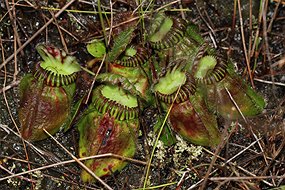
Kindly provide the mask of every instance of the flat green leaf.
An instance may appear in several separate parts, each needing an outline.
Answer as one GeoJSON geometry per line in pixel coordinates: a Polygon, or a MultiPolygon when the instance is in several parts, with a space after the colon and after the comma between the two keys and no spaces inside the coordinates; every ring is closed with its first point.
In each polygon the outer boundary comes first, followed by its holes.
{"type": "Polygon", "coordinates": [[[94,40],[90,43],[87,46],[87,50],[90,54],[96,58],[101,58],[105,55],[103,54],[106,54],[106,47],[104,43],[103,42],[96,39],[94,40]]]}
{"type": "Polygon", "coordinates": [[[134,27],[131,27],[126,30],[120,33],[114,40],[114,44],[111,50],[107,55],[106,61],[108,62],[112,62],[115,61],[122,52],[125,51],[125,50],[127,46],[130,42],[133,36],[134,27]]]}

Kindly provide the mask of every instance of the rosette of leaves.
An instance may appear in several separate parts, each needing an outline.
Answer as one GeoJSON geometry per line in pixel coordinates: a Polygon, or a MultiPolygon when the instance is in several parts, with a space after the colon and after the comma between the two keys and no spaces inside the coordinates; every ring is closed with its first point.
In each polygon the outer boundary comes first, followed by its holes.
{"type": "Polygon", "coordinates": [[[220,136],[215,115],[209,111],[202,92],[196,90],[196,85],[193,77],[189,73],[184,70],[186,60],[177,60],[171,64],[162,74],[159,79],[158,83],[154,85],[154,90],[162,104],[165,112],[166,112],[171,108],[169,112],[169,123],[173,130],[179,134],[184,138],[193,143],[198,145],[209,146],[214,146],[218,144],[220,140],[220,136]]]}
{"type": "Polygon", "coordinates": [[[27,74],[22,79],[19,86],[20,95],[19,116],[19,120],[21,124],[21,133],[23,138],[32,141],[41,140],[47,138],[47,134],[43,130],[43,129],[47,130],[50,134],[56,133],[60,128],[64,126],[69,119],[73,97],[76,89],[75,81],[78,73],[81,69],[80,65],[76,61],[75,57],[67,55],[64,51],[52,46],[44,45],[38,45],[36,48],[43,60],[36,65],[36,72],[33,74],[27,74]]]}
{"type": "Polygon", "coordinates": [[[239,118],[243,115],[244,116],[254,116],[262,112],[265,106],[265,102],[263,98],[250,87],[234,70],[233,65],[230,61],[226,61],[219,57],[207,55],[201,57],[194,63],[194,67],[193,72],[196,79],[198,83],[206,89],[207,94],[206,98],[211,109],[215,110],[222,116],[226,118],[231,119],[239,118]]]}
{"type": "Polygon", "coordinates": [[[120,33],[114,38],[114,42],[112,48],[107,53],[107,49],[102,41],[96,40],[87,45],[87,51],[91,54],[96,58],[103,58],[103,55],[106,54],[106,60],[104,61],[108,63],[108,68],[109,72],[120,75],[128,79],[136,88],[147,102],[152,102],[152,96],[149,90],[149,67],[148,63],[149,55],[149,51],[141,45],[129,45],[133,35],[134,28],[128,28],[120,33]]]}
{"type": "MultiPolygon", "coordinates": [[[[204,43],[204,40],[200,34],[199,34],[197,26],[192,23],[188,22],[181,18],[170,15],[168,15],[164,12],[158,12],[151,21],[150,19],[148,33],[148,41],[150,45],[155,51],[158,55],[160,59],[160,63],[167,62],[172,62],[178,59],[183,59],[187,60],[187,65],[185,69],[189,71],[198,52],[200,48],[204,43]]],[[[211,52],[210,48],[206,50],[211,52]]]]}
{"type": "Polygon", "coordinates": [[[174,47],[176,45],[182,40],[185,34],[187,25],[186,21],[177,17],[167,16],[164,12],[160,12],[149,22],[151,22],[149,28],[148,40],[151,46],[155,49],[160,50],[174,47]]]}
{"type": "Polygon", "coordinates": [[[145,48],[141,46],[137,45],[138,46],[131,46],[127,47],[126,51],[115,61],[114,62],[109,64],[109,71],[110,73],[114,73],[122,76],[128,79],[135,87],[141,94],[145,100],[150,103],[152,102],[152,96],[150,91],[149,76],[149,66],[148,62],[149,56],[149,51],[145,48]]]}
{"type": "MultiPolygon", "coordinates": [[[[79,155],[82,157],[107,153],[111,153],[125,157],[133,157],[136,150],[137,131],[139,126],[139,118],[138,120],[139,110],[135,87],[129,82],[121,76],[113,74],[105,73],[98,76],[98,81],[105,82],[93,90],[92,102],[77,125],[80,133],[79,146],[79,155]]],[[[104,158],[87,160],[84,164],[88,167],[99,177],[108,176],[115,172],[123,169],[127,164],[127,162],[121,159],[112,157],[108,157],[104,158]]],[[[81,178],[84,182],[91,182],[95,179],[85,171],[82,171],[81,178]]]]}
{"type": "MultiPolygon", "coordinates": [[[[119,56],[125,51],[127,47],[135,36],[135,31],[137,23],[136,21],[129,22],[128,19],[131,19],[134,15],[130,12],[123,12],[121,13],[116,13],[116,15],[114,18],[112,27],[112,34],[109,36],[112,36],[110,43],[107,44],[98,39],[95,39],[88,43],[87,47],[87,51],[93,56],[98,59],[102,59],[105,53],[106,55],[105,62],[107,63],[111,63],[118,59],[119,56]],[[120,25],[118,26],[113,28],[113,25],[120,25]],[[121,23],[126,22],[125,25],[121,23]]],[[[107,42],[106,38],[104,42],[107,42]]]]}

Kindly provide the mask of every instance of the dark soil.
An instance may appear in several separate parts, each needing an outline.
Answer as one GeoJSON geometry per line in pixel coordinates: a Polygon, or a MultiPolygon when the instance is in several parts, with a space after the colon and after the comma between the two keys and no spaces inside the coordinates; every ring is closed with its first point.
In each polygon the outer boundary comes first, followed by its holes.
{"type": "MultiPolygon", "coordinates": [[[[163,161],[155,156],[150,173],[150,181],[149,186],[158,186],[157,189],[198,189],[205,182],[204,189],[268,189],[285,185],[285,153],[284,149],[285,141],[285,39],[285,1],[279,4],[275,1],[266,3],[264,12],[259,10],[259,1],[253,0],[252,4],[253,16],[249,15],[250,1],[241,1],[246,45],[248,50],[250,38],[253,42],[258,29],[260,41],[256,47],[250,61],[255,88],[267,101],[267,106],[263,113],[253,118],[247,118],[247,124],[243,120],[237,121],[226,121],[220,117],[220,130],[228,129],[224,133],[226,141],[217,149],[204,148],[201,154],[195,159],[188,161],[193,154],[185,150],[177,160],[172,159],[178,147],[174,145],[163,148],[165,154],[163,161]],[[259,15],[263,13],[266,20],[258,20],[259,15]],[[252,29],[250,25],[250,18],[252,18],[252,29]],[[205,175],[210,169],[210,176],[205,175]],[[266,26],[268,32],[263,32],[266,26]]],[[[84,184],[80,179],[81,168],[74,162],[3,180],[4,177],[48,165],[73,159],[51,138],[31,144],[24,143],[18,134],[19,123],[17,118],[18,98],[18,83],[23,75],[33,71],[35,63],[41,60],[34,47],[40,43],[49,43],[59,47],[67,48],[69,54],[73,54],[84,67],[93,57],[86,52],[86,42],[96,37],[103,36],[102,29],[98,15],[93,13],[98,6],[84,1],[76,1],[67,9],[75,12],[64,12],[31,41],[14,57],[6,63],[6,59],[15,53],[15,45],[18,48],[33,36],[57,12],[50,7],[61,9],[68,2],[63,0],[51,1],[20,1],[16,4],[7,0],[0,0],[0,47],[2,55],[0,59],[0,170],[0,189],[104,189],[100,183],[84,184]]],[[[151,10],[155,10],[164,5],[178,15],[183,14],[187,20],[191,21],[198,25],[202,35],[210,41],[214,38],[219,52],[232,58],[240,75],[250,83],[245,59],[240,27],[240,17],[237,10],[233,17],[233,0],[221,0],[201,1],[195,3],[190,0],[170,5],[171,1],[167,1],[157,1],[151,6],[151,10]]],[[[134,163],[130,163],[123,171],[103,179],[107,184],[115,189],[138,189],[143,187],[146,165],[134,163]]],[[[55,135],[56,139],[74,155],[78,157],[78,132],[76,128],[72,128],[65,133],[60,132],[55,135]]],[[[151,150],[146,141],[147,134],[143,133],[138,140],[138,151],[134,159],[145,161],[149,158],[151,150]]],[[[134,10],[137,6],[133,1],[114,1],[113,9],[114,13],[134,10]]],[[[157,112],[151,108],[144,112],[144,120],[152,126],[151,116],[157,112]]],[[[76,93],[79,98],[90,83],[79,81],[83,90],[76,93]]],[[[102,10],[110,12],[109,1],[102,1],[102,10]]],[[[188,148],[193,146],[188,142],[188,148]]]]}

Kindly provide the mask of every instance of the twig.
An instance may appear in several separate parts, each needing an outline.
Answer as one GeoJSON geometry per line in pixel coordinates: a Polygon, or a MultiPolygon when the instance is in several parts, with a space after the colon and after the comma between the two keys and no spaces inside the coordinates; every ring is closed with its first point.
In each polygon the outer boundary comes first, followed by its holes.
{"type": "MultiPolygon", "coordinates": [[[[19,179],[27,181],[32,183],[36,183],[36,180],[31,179],[21,176],[17,176],[19,179]]],[[[4,167],[0,164],[0,169],[4,170],[5,171],[11,175],[16,175],[4,167]]]]}
{"type": "MultiPolygon", "coordinates": [[[[31,173],[33,172],[42,170],[58,166],[67,164],[76,162],[76,160],[68,160],[60,162],[59,162],[52,164],[40,167],[26,171],[19,173],[4,177],[0,178],[0,181],[2,181],[15,177],[31,173]]],[[[78,158],[79,161],[84,161],[90,159],[96,159],[108,157],[112,157],[120,159],[127,160],[132,162],[141,164],[146,165],[147,163],[142,161],[136,160],[131,158],[123,157],[122,156],[111,153],[105,153],[107,154],[103,154],[86,157],[82,158],[78,158]]]]}
{"type": "Polygon", "coordinates": [[[248,55],[247,53],[248,57],[249,61],[251,58],[251,54],[252,40],[252,0],[250,0],[249,3],[250,3],[249,14],[249,37],[248,44],[249,42],[248,49],[248,55]]]}
{"type": "Polygon", "coordinates": [[[1,90],[0,88],[0,94],[3,93],[5,92],[3,91],[6,91],[18,85],[20,82],[19,80],[15,81],[12,81],[9,85],[5,85],[1,90]]]}
{"type": "Polygon", "coordinates": [[[260,10],[259,11],[258,23],[257,28],[255,33],[255,37],[254,42],[252,48],[250,57],[252,57],[254,52],[255,52],[255,49],[257,44],[259,40],[260,26],[262,18],[262,13],[264,9],[265,3],[265,1],[261,1],[263,2],[260,10]]]}
{"type": "Polygon", "coordinates": [[[278,66],[280,68],[284,66],[285,64],[285,56],[283,56],[280,60],[273,64],[272,63],[272,68],[278,66]]]}
{"type": "Polygon", "coordinates": [[[210,180],[215,181],[222,181],[226,180],[228,181],[233,180],[237,181],[242,180],[247,180],[262,179],[283,179],[285,178],[284,174],[283,176],[250,176],[234,177],[213,177],[209,178],[210,180]]]}
{"type": "MultiPolygon", "coordinates": [[[[248,149],[247,147],[237,144],[233,143],[229,143],[233,146],[234,146],[244,149],[246,148],[251,152],[257,155],[261,154],[261,152],[258,152],[252,149],[248,149]]],[[[268,156],[266,157],[268,160],[272,160],[272,158],[268,156]]],[[[275,163],[280,163],[282,162],[278,160],[274,160],[277,162],[275,163]]]]}
{"type": "Polygon", "coordinates": [[[106,54],[104,54],[104,56],[96,73],[93,80],[87,96],[85,104],[87,104],[88,101],[91,95],[92,90],[95,84],[96,79],[99,73],[100,72],[105,60],[106,56],[106,54]]]}
{"type": "MultiPolygon", "coordinates": [[[[273,86],[272,87],[274,90],[275,86],[274,81],[275,81],[273,72],[272,63],[271,57],[269,49],[269,45],[267,33],[267,26],[266,15],[266,11],[263,11],[262,13],[263,23],[262,21],[263,25],[263,35],[264,39],[265,47],[266,56],[268,60],[270,69],[271,81],[273,82],[273,86]]],[[[269,5],[268,4],[268,0],[265,0],[266,2],[265,6],[269,5]]],[[[264,10],[266,10],[265,8],[264,10]]]]}
{"type": "Polygon", "coordinates": [[[59,146],[73,158],[80,166],[84,169],[93,177],[97,180],[105,187],[109,190],[112,190],[112,188],[101,179],[97,176],[96,176],[94,172],[85,165],[77,158],[69,151],[59,142],[49,133],[47,133],[49,132],[45,130],[47,129],[43,129],[43,131],[55,141],[59,146]]]}
{"type": "Polygon", "coordinates": [[[234,156],[225,162],[227,163],[231,162],[231,161],[243,153],[247,150],[252,146],[261,140],[263,138],[260,138],[258,139],[250,144],[250,145],[245,148],[234,156]]]}
{"type": "Polygon", "coordinates": [[[52,16],[53,20],[54,18],[54,23],[58,30],[60,36],[61,42],[63,46],[64,50],[68,55],[69,53],[66,43],[65,39],[59,26],[58,22],[55,17],[54,13],[51,11],[49,11],[52,16]]]}
{"type": "MultiPolygon", "coordinates": [[[[248,125],[248,123],[246,119],[240,109],[236,102],[233,98],[231,94],[228,90],[226,86],[225,89],[229,96],[231,100],[240,114],[247,125],[248,125]]],[[[260,149],[261,149],[264,159],[266,164],[268,165],[268,163],[262,147],[260,143],[258,142],[260,141],[257,141],[260,149]]],[[[258,140],[257,136],[256,136],[251,127],[252,126],[249,126],[253,135],[256,140],[258,140]]]]}
{"type": "MultiPolygon", "coordinates": [[[[3,91],[3,95],[6,106],[10,117],[13,123],[17,130],[18,134],[20,134],[20,131],[18,126],[14,118],[10,108],[7,100],[6,93],[7,92],[3,91]]],[[[3,48],[2,39],[0,35],[0,46],[2,50],[1,52],[2,54],[2,59],[5,60],[4,50],[3,48]]],[[[25,155],[27,160],[29,160],[29,158],[26,147],[26,143],[25,145],[23,138],[22,140],[21,138],[24,149],[25,155]]],[[[5,74],[4,79],[3,88],[5,88],[6,84],[7,77],[6,74],[6,65],[4,65],[4,76],[5,74]]],[[[29,170],[31,168],[29,163],[28,162],[28,166],[29,170]]],[[[33,183],[32,186],[33,188],[33,183]]],[[[15,81],[14,79],[13,81],[15,81]]]]}
{"type": "Polygon", "coordinates": [[[252,73],[251,71],[250,64],[250,60],[248,55],[246,46],[245,39],[243,24],[243,20],[242,16],[241,7],[240,0],[238,0],[238,6],[239,14],[240,22],[241,30],[241,34],[243,46],[245,56],[246,60],[247,67],[248,73],[250,77],[250,81],[253,88],[255,87],[253,81],[252,73]]]}
{"type": "Polygon", "coordinates": [[[4,66],[5,65],[12,60],[14,56],[18,56],[16,55],[21,51],[33,40],[50,24],[55,20],[53,19],[56,18],[68,7],[77,0],[71,0],[64,6],[63,7],[63,8],[55,14],[54,18],[53,18],[52,18],[43,26],[30,38],[21,46],[10,56],[0,65],[0,69],[2,69],[4,66]]]}
{"type": "MultiPolygon", "coordinates": [[[[16,6],[12,6],[10,10],[9,5],[9,4],[8,0],[5,0],[6,5],[10,19],[12,24],[14,35],[14,42],[17,42],[20,47],[22,45],[20,40],[19,35],[17,28],[16,22],[15,7],[16,6]],[[12,14],[11,12],[12,9],[12,14]]],[[[24,54],[25,53],[21,51],[22,57],[24,54]]],[[[15,73],[17,70],[17,68],[15,68],[15,73]]],[[[16,51],[16,48],[13,50],[16,51]]]]}
{"type": "MultiPolygon", "coordinates": [[[[252,173],[240,166],[235,163],[231,162],[233,161],[233,157],[227,160],[225,158],[218,156],[216,156],[220,159],[226,162],[221,165],[221,166],[225,166],[227,164],[231,164],[231,165],[236,167],[240,170],[251,176],[256,177],[256,175],[252,173]]],[[[201,179],[200,181],[190,187],[188,190],[192,189],[198,186],[198,184],[199,184],[205,179],[201,179]]],[[[259,139],[257,140],[256,141],[252,143],[248,146],[244,148],[245,149],[250,150],[248,149],[257,143],[255,142],[260,142],[258,141],[262,139],[259,139]]],[[[205,148],[203,148],[203,150],[212,155],[216,155],[215,154],[205,148]]],[[[274,186],[268,182],[264,180],[262,180],[262,182],[270,186],[274,186]]],[[[217,169],[215,170],[210,174],[214,174],[213,173],[219,170],[217,169]]],[[[241,151],[244,152],[243,150],[241,151]]]]}
{"type": "Polygon", "coordinates": [[[112,0],[110,0],[111,15],[110,21],[111,19],[110,25],[110,29],[108,39],[106,46],[108,47],[111,41],[112,32],[113,26],[113,18],[114,14],[113,11],[113,7],[112,0]]]}
{"type": "MultiPolygon", "coordinates": [[[[77,41],[79,41],[79,39],[66,29],[63,27],[59,25],[58,26],[59,28],[73,38],[77,41]]],[[[45,15],[43,15],[45,19],[49,20],[51,18],[49,18],[45,15]]],[[[56,24],[54,20],[53,24],[56,24]]]]}
{"type": "Polygon", "coordinates": [[[143,189],[146,189],[148,179],[149,175],[150,168],[151,164],[154,154],[156,148],[160,137],[162,133],[164,127],[166,123],[169,116],[171,110],[177,97],[181,87],[181,85],[180,85],[176,93],[173,101],[169,108],[162,124],[156,138],[152,151],[150,158],[149,157],[147,168],[144,182],[143,187],[143,189]]]}
{"type": "Polygon", "coordinates": [[[285,87],[285,84],[284,83],[276,82],[268,81],[256,78],[253,80],[257,81],[268,84],[277,85],[285,87]]]}
{"type": "MultiPolygon", "coordinates": [[[[99,14],[100,24],[101,22],[102,31],[103,33],[106,46],[108,45],[108,41],[106,31],[104,22],[102,14],[101,5],[101,0],[98,0],[97,3],[98,10],[99,14]]],[[[110,26],[110,30],[112,29],[110,26]]],[[[95,3],[94,4],[95,6],[95,3]]]]}
{"type": "Polygon", "coordinates": [[[262,171],[261,175],[265,175],[269,169],[275,161],[278,156],[279,156],[285,145],[285,139],[283,139],[283,140],[277,151],[274,151],[274,154],[272,160],[271,159],[270,164],[267,164],[267,165],[263,171],[262,171]]]}
{"type": "Polygon", "coordinates": [[[212,171],[214,164],[216,161],[218,157],[219,153],[222,149],[227,141],[225,140],[228,139],[224,137],[228,136],[229,138],[229,135],[227,135],[227,132],[230,126],[231,125],[227,125],[223,130],[222,136],[221,138],[222,140],[217,147],[215,151],[214,155],[212,159],[209,167],[204,177],[203,182],[200,188],[198,189],[200,190],[204,190],[206,188],[207,182],[209,178],[210,175],[216,171],[212,171]]]}
{"type": "Polygon", "coordinates": [[[155,12],[157,12],[169,6],[180,2],[182,0],[177,0],[173,1],[169,3],[162,6],[155,10],[155,12]]]}
{"type": "Polygon", "coordinates": [[[228,95],[235,107],[238,111],[242,117],[246,124],[248,124],[247,120],[246,119],[241,111],[239,107],[233,98],[231,94],[228,90],[227,87],[224,87],[228,95]]]}
{"type": "Polygon", "coordinates": [[[217,47],[215,38],[213,37],[217,35],[216,34],[214,30],[211,25],[207,21],[202,14],[199,7],[198,7],[196,3],[196,7],[199,14],[202,19],[206,25],[210,30],[211,32],[210,31],[209,35],[212,41],[215,48],[217,47]]]}
{"type": "Polygon", "coordinates": [[[279,5],[280,7],[281,1],[282,0],[278,0],[278,2],[274,10],[274,12],[271,19],[269,24],[268,27],[267,32],[270,33],[271,31],[274,20],[276,18],[278,10],[279,5]]]}

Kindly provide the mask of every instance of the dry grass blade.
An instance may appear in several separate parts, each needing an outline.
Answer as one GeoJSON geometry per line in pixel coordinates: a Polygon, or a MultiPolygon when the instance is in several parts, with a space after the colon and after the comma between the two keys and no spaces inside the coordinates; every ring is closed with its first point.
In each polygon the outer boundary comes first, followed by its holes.
{"type": "Polygon", "coordinates": [[[168,110],[161,126],[158,133],[152,150],[150,158],[149,158],[146,172],[143,186],[143,190],[146,189],[149,175],[150,168],[151,164],[154,154],[156,148],[164,127],[166,123],[169,116],[171,110],[178,95],[181,87],[180,85],[176,93],[173,101],[168,110]]]}
{"type": "Polygon", "coordinates": [[[8,177],[13,176],[20,178],[19,179],[27,181],[27,182],[36,183],[36,181],[22,176],[21,175],[19,176],[15,176],[15,174],[11,172],[7,169],[5,168],[1,165],[0,164],[0,169],[4,170],[5,171],[11,175],[8,177]]]}
{"type": "Polygon", "coordinates": [[[240,21],[242,41],[243,47],[244,52],[247,66],[248,73],[250,77],[250,81],[253,88],[254,88],[254,86],[252,74],[250,66],[250,56],[248,55],[246,46],[245,37],[244,31],[243,20],[241,6],[240,0],[237,0],[238,2],[239,17],[240,21]]]}
{"type": "MultiPolygon", "coordinates": [[[[277,15],[277,13],[278,9],[281,4],[281,0],[278,1],[276,6],[272,17],[268,26],[267,32],[270,33],[271,32],[273,23],[277,15]]],[[[284,5],[284,2],[283,3],[284,5]]]]}
{"type": "MultiPolygon", "coordinates": [[[[76,160],[65,160],[67,161],[63,161],[48,165],[47,165],[33,169],[26,171],[14,174],[12,174],[8,176],[0,178],[0,181],[2,181],[19,176],[21,176],[27,174],[33,173],[33,172],[47,169],[56,167],[57,166],[64,165],[76,162],[76,160]]],[[[110,153],[106,153],[108,154],[103,154],[97,155],[81,158],[77,159],[80,161],[83,161],[91,159],[97,159],[101,158],[112,157],[120,159],[129,161],[135,163],[145,165],[147,165],[147,163],[143,161],[136,160],[131,158],[122,157],[122,156],[110,153]]],[[[7,159],[15,160],[20,161],[18,159],[7,157],[7,159]]],[[[22,162],[26,162],[28,161],[22,160],[20,160],[22,162]]]]}
{"type": "Polygon", "coordinates": [[[245,117],[241,111],[235,100],[233,98],[231,94],[227,88],[228,87],[224,87],[230,99],[233,103],[235,107],[238,111],[242,117],[245,122],[248,123],[247,119],[245,117]]]}
{"type": "Polygon", "coordinates": [[[264,80],[255,78],[254,80],[257,81],[267,84],[275,85],[280,86],[281,86],[285,87],[285,83],[270,81],[264,80]]]}
{"type": "Polygon", "coordinates": [[[221,136],[222,141],[220,143],[217,147],[214,154],[213,159],[212,157],[211,162],[203,179],[201,182],[203,181],[202,185],[199,188],[199,190],[204,190],[206,188],[208,179],[211,174],[215,173],[215,171],[212,171],[212,170],[217,159],[220,152],[227,142],[227,140],[230,136],[230,134],[228,134],[228,130],[230,126],[231,125],[227,125],[224,129],[222,133],[222,138],[221,136]]]}
{"type": "MultiPolygon", "coordinates": [[[[246,147],[236,155],[226,160],[226,159],[220,156],[213,153],[205,148],[203,148],[206,152],[214,156],[218,156],[216,157],[224,161],[225,161],[224,164],[221,165],[222,167],[226,165],[226,164],[230,164],[232,167],[236,167],[243,172],[247,174],[253,176],[251,177],[256,177],[256,175],[252,173],[240,166],[239,166],[234,162],[232,162],[232,161],[251,147],[257,143],[257,142],[262,139],[259,139],[255,141],[248,146],[246,147]]],[[[205,179],[206,178],[202,179],[195,184],[194,184],[187,190],[191,190],[197,188],[205,179]]],[[[218,171],[218,169],[214,169],[209,175],[210,176],[214,174],[218,171]]],[[[270,186],[274,186],[271,184],[266,181],[262,180],[264,183],[269,185],[270,186]]],[[[209,177],[209,180],[213,179],[211,178],[213,177],[209,177]]],[[[229,139],[227,138],[225,141],[226,141],[229,139]]],[[[227,136],[230,137],[230,135],[227,136]]]]}
{"type": "Polygon", "coordinates": [[[54,19],[58,17],[63,11],[73,3],[76,1],[74,0],[70,0],[72,1],[69,1],[66,5],[62,7],[62,9],[55,14],[54,18],[51,19],[43,26],[30,38],[21,46],[15,51],[15,53],[10,56],[0,65],[0,69],[1,69],[9,62],[21,51],[33,40],[50,24],[54,21],[54,19]]]}
{"type": "MultiPolygon", "coordinates": [[[[11,111],[9,104],[7,99],[5,90],[3,90],[3,95],[6,106],[10,117],[13,123],[16,128],[18,134],[20,134],[20,131],[18,126],[11,111]]],[[[0,35],[0,46],[2,50],[1,53],[3,60],[5,60],[4,50],[2,42],[2,39],[0,35]]],[[[22,140],[21,138],[24,149],[25,155],[27,160],[29,160],[29,157],[27,152],[26,145],[23,139],[22,140]]],[[[3,85],[5,89],[7,77],[6,74],[7,70],[6,72],[6,65],[4,65],[4,81],[3,85]]],[[[28,167],[30,170],[30,165],[28,162],[28,167]]],[[[15,73],[14,78],[16,75],[17,69],[16,71],[15,69],[15,73]]],[[[15,81],[14,79],[13,81],[15,81]]],[[[15,41],[14,42],[15,44],[15,41]]]]}
{"type": "Polygon", "coordinates": [[[88,101],[91,95],[93,87],[94,87],[96,80],[97,77],[103,66],[104,62],[106,58],[106,54],[105,53],[104,57],[103,57],[99,67],[94,77],[91,85],[88,92],[85,104],[87,104],[88,101]]]}
{"type": "Polygon", "coordinates": [[[106,188],[110,190],[112,190],[112,188],[101,179],[97,176],[95,175],[93,171],[86,166],[77,158],[71,153],[59,142],[50,134],[44,129],[43,129],[56,143],[66,152],[83,168],[84,169],[93,177],[97,180],[106,188]]]}
{"type": "Polygon", "coordinates": [[[243,176],[241,177],[211,177],[210,180],[215,181],[219,181],[223,180],[222,181],[226,180],[228,181],[233,180],[237,181],[244,180],[251,180],[258,179],[256,180],[265,179],[285,179],[285,176],[253,176],[255,177],[251,176],[243,176]]]}
{"type": "Polygon", "coordinates": [[[277,65],[280,69],[281,68],[285,65],[285,56],[283,56],[280,60],[273,64],[272,63],[272,68],[277,67],[277,65]]]}
{"type": "Polygon", "coordinates": [[[19,86],[17,85],[21,82],[18,80],[17,81],[13,81],[13,82],[7,85],[6,85],[1,89],[0,90],[0,94],[3,93],[8,90],[16,86],[19,86]]]}

